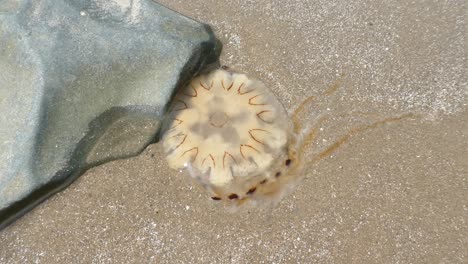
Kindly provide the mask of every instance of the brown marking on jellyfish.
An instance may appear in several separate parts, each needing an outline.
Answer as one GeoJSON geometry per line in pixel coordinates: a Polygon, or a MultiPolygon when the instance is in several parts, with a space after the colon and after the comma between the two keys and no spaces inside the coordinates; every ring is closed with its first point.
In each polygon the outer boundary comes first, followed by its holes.
{"type": "Polygon", "coordinates": [[[292,161],[292,160],[288,158],[285,162],[286,167],[287,166],[290,166],[292,161]]]}
{"type": "Polygon", "coordinates": [[[255,115],[259,118],[259,119],[266,123],[268,123],[262,116],[262,114],[267,113],[272,111],[268,110],[264,110],[259,112],[255,115]]]}
{"type": "Polygon", "coordinates": [[[277,178],[281,176],[281,172],[276,172],[275,177],[277,178]]]}
{"type": "Polygon", "coordinates": [[[177,119],[178,118],[173,118],[174,121],[177,121],[177,124],[172,125],[169,130],[173,130],[174,129],[182,123],[183,123],[183,120],[177,119]]]}
{"type": "Polygon", "coordinates": [[[181,94],[191,97],[197,97],[198,95],[196,88],[192,86],[194,85],[190,84],[189,86],[193,92],[193,94],[191,94],[186,91],[185,91],[181,94]]]}
{"type": "Polygon", "coordinates": [[[225,166],[226,156],[229,155],[233,161],[237,164],[238,164],[237,160],[235,159],[233,155],[226,151],[224,152],[223,161],[223,169],[225,169],[225,166]]]}
{"type": "Polygon", "coordinates": [[[173,109],[172,111],[179,111],[183,110],[188,109],[188,106],[186,102],[180,99],[177,99],[174,101],[179,102],[183,104],[183,108],[181,105],[181,108],[177,109],[173,109]]]}
{"type": "Polygon", "coordinates": [[[212,200],[218,201],[222,199],[222,198],[215,196],[211,197],[212,200]]]}
{"type": "Polygon", "coordinates": [[[180,143],[174,148],[174,150],[180,147],[185,141],[187,137],[187,135],[185,134],[176,134],[178,135],[174,135],[173,137],[182,136],[184,136],[180,143]]]}
{"type": "Polygon", "coordinates": [[[243,83],[239,86],[238,91],[237,89],[239,95],[244,95],[252,92],[256,89],[253,89],[249,91],[242,92],[241,90],[245,83],[243,83]]]}
{"type": "Polygon", "coordinates": [[[224,80],[221,80],[221,84],[224,90],[228,91],[233,87],[234,83],[234,82],[231,83],[227,89],[224,84],[224,80]]]}
{"type": "Polygon", "coordinates": [[[267,182],[267,179],[265,179],[259,182],[259,183],[263,185],[264,184],[267,182]]]}
{"type": "Polygon", "coordinates": [[[180,132],[176,134],[171,136],[170,138],[172,138],[185,135],[186,134],[180,132]]]}
{"type": "Polygon", "coordinates": [[[267,104],[258,103],[254,103],[251,101],[258,97],[262,95],[261,94],[257,94],[259,95],[256,95],[250,98],[248,102],[250,106],[251,105],[258,106],[263,106],[267,104]]]}
{"type": "Polygon", "coordinates": [[[231,200],[236,199],[240,198],[239,197],[237,194],[233,193],[231,194],[227,197],[231,200]]]}
{"type": "Polygon", "coordinates": [[[181,154],[181,157],[185,155],[186,153],[191,152],[195,150],[195,154],[194,157],[193,157],[191,162],[194,162],[196,160],[198,153],[198,147],[193,147],[195,148],[192,148],[188,150],[187,150],[181,154]]]}
{"type": "MultiPolygon", "coordinates": [[[[250,131],[248,132],[252,139],[257,142],[263,145],[267,145],[266,144],[260,141],[256,138],[255,137],[252,133],[252,132],[257,131],[261,131],[270,133],[269,131],[262,129],[250,129],[252,130],[248,130],[250,131]]],[[[258,114],[257,115],[258,117],[258,114]]]]}
{"type": "Polygon", "coordinates": [[[210,159],[211,158],[213,164],[213,168],[217,167],[216,166],[215,160],[213,156],[211,155],[213,154],[209,154],[208,156],[203,159],[202,164],[203,165],[209,155],[210,159]]]}
{"type": "Polygon", "coordinates": [[[240,147],[240,153],[243,158],[247,160],[247,159],[244,154],[242,150],[243,147],[247,147],[252,149],[256,151],[258,153],[259,153],[261,152],[252,146],[248,144],[241,144],[240,147]]]}
{"type": "Polygon", "coordinates": [[[246,194],[248,195],[252,194],[256,191],[257,187],[253,187],[249,189],[246,194]]]}
{"type": "Polygon", "coordinates": [[[213,86],[214,82],[212,80],[209,87],[210,88],[206,87],[201,81],[199,82],[201,87],[208,91],[210,91],[213,86]]]}
{"type": "Polygon", "coordinates": [[[294,160],[294,162],[288,167],[287,174],[285,175],[287,179],[293,179],[297,178],[298,175],[299,177],[298,171],[300,171],[303,167],[303,163],[301,162],[302,156],[295,151],[289,151],[289,156],[291,160],[294,160]]]}

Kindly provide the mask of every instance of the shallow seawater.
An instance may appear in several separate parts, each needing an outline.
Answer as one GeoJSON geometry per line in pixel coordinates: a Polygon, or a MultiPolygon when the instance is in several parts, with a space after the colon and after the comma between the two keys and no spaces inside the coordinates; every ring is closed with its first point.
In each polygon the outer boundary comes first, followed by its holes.
{"type": "Polygon", "coordinates": [[[22,263],[26,261],[42,263],[72,262],[107,263],[137,262],[152,263],[347,263],[351,260],[358,263],[466,263],[466,196],[468,111],[466,107],[466,80],[463,44],[465,11],[463,2],[424,2],[394,1],[390,2],[310,1],[209,1],[161,1],[170,7],[215,27],[225,46],[222,62],[263,81],[273,92],[290,116],[307,97],[320,95],[337,82],[341,84],[333,97],[307,104],[299,118],[306,134],[311,131],[316,117],[329,113],[353,113],[352,117],[335,115],[317,127],[319,132],[314,143],[304,150],[304,178],[273,208],[254,207],[230,213],[210,198],[205,189],[188,177],[168,167],[161,143],[151,145],[139,157],[111,162],[90,170],[68,189],[52,198],[0,233],[0,262],[22,263]],[[352,136],[332,153],[318,160],[313,159],[356,127],[366,126],[383,119],[401,116],[410,112],[426,115],[421,119],[406,118],[382,124],[352,136]]]}

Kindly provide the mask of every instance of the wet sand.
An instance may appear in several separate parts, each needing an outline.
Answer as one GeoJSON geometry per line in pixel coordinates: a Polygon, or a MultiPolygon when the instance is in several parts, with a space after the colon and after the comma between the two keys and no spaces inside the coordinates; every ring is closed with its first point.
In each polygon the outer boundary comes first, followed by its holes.
{"type": "MultiPolygon", "coordinates": [[[[339,98],[330,111],[354,113],[357,118],[343,121],[335,119],[326,124],[317,142],[305,153],[308,160],[357,125],[368,122],[363,116],[394,117],[412,113],[414,117],[385,124],[356,135],[330,155],[313,164],[308,162],[304,178],[293,193],[287,196],[273,209],[251,209],[232,213],[213,203],[202,189],[192,185],[186,177],[166,167],[160,144],[153,144],[137,157],[111,162],[90,170],[64,191],[54,196],[0,233],[0,263],[346,263],[466,263],[468,259],[467,218],[468,132],[466,36],[466,3],[459,1],[448,2],[436,1],[408,3],[404,1],[350,3],[346,1],[325,1],[321,3],[309,1],[197,1],[158,1],[174,10],[211,25],[224,44],[222,63],[262,79],[273,91],[288,110],[292,111],[308,96],[318,96],[335,82],[340,82],[339,98]]],[[[312,103],[300,118],[305,125],[313,121],[318,111],[312,103]]]]}

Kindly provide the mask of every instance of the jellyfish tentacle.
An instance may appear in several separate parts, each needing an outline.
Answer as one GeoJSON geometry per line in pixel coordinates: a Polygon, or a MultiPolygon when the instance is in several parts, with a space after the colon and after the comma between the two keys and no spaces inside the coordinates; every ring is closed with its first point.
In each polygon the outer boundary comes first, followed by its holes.
{"type": "Polygon", "coordinates": [[[332,95],[337,92],[337,91],[342,85],[344,81],[344,75],[342,75],[341,78],[338,79],[333,82],[322,94],[322,96],[328,96],[332,95]]]}
{"type": "MultiPolygon", "coordinates": [[[[347,124],[353,124],[359,122],[367,122],[367,124],[363,124],[359,126],[351,127],[343,132],[347,134],[351,131],[355,130],[356,128],[368,126],[380,121],[383,119],[379,114],[374,112],[352,111],[353,112],[337,113],[328,113],[323,115],[319,118],[317,120],[307,134],[302,137],[302,150],[308,149],[313,142],[319,135],[319,130],[323,130],[323,127],[326,127],[325,123],[331,119],[333,119],[333,123],[338,129],[345,128],[347,124]],[[374,118],[374,120],[369,120],[368,117],[374,118]],[[338,121],[338,119],[343,119],[345,120],[338,121]],[[347,118],[353,118],[352,120],[347,118]]],[[[338,130],[334,129],[335,133],[338,130]]]]}
{"type": "MultiPolygon", "coordinates": [[[[297,130],[296,134],[302,137],[302,143],[306,145],[301,149],[307,149],[315,138],[318,136],[318,131],[325,122],[332,118],[334,119],[341,118],[354,117],[358,114],[367,116],[371,116],[375,118],[379,118],[380,116],[376,113],[371,113],[359,111],[351,111],[353,112],[339,113],[329,113],[323,114],[319,117],[316,120],[313,124],[312,123],[311,130],[305,135],[301,135],[297,130]],[[313,138],[311,134],[316,135],[313,138]]],[[[293,123],[299,122],[298,120],[294,121],[293,119],[293,123]]],[[[346,123],[350,123],[348,122],[343,122],[346,123]]],[[[301,123],[297,124],[299,126],[300,124],[301,123]]],[[[335,122],[336,124],[336,119],[335,122]]]]}
{"type": "Polygon", "coordinates": [[[338,118],[355,117],[356,115],[360,115],[368,117],[377,118],[381,118],[381,114],[380,116],[377,112],[372,112],[356,111],[353,111],[349,112],[341,112],[336,114],[335,116],[338,118]]]}
{"type": "MultiPolygon", "coordinates": [[[[304,111],[306,107],[310,105],[314,100],[318,99],[318,97],[314,96],[310,96],[300,103],[300,104],[294,111],[292,115],[292,116],[297,118],[298,115],[304,111]]],[[[320,97],[326,96],[330,96],[336,93],[336,92],[342,85],[343,81],[344,80],[341,79],[337,80],[333,83],[322,93],[320,97]]]]}
{"type": "MultiPolygon", "coordinates": [[[[315,100],[319,101],[323,98],[327,98],[336,94],[340,87],[342,87],[344,76],[344,74],[342,74],[341,78],[335,81],[323,92],[322,92],[320,96],[310,96],[300,103],[300,104],[291,114],[293,125],[294,132],[297,133],[302,129],[302,127],[299,116],[305,111],[307,107],[311,105],[315,100]]],[[[337,100],[334,97],[332,101],[333,101],[337,100]]],[[[332,102],[327,103],[330,104],[334,102],[332,102]]]]}
{"type": "Polygon", "coordinates": [[[314,141],[317,137],[318,137],[321,124],[330,118],[326,115],[319,118],[313,127],[312,130],[307,133],[302,139],[301,146],[299,149],[301,152],[309,147],[314,141]]]}
{"type": "Polygon", "coordinates": [[[405,114],[397,117],[392,117],[383,119],[372,123],[373,124],[365,125],[361,126],[350,130],[348,133],[337,140],[330,146],[323,151],[313,157],[311,161],[307,163],[312,164],[328,156],[338,149],[341,146],[346,143],[354,136],[365,132],[386,124],[394,122],[403,120],[404,119],[418,117],[410,112],[409,114],[405,114]]]}

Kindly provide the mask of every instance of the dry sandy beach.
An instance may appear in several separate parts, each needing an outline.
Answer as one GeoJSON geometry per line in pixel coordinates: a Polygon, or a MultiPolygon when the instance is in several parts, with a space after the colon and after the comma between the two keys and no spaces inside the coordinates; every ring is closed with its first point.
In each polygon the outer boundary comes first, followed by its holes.
{"type": "MultiPolygon", "coordinates": [[[[308,96],[317,96],[334,83],[340,82],[339,98],[331,110],[338,112],[361,113],[383,117],[394,117],[412,113],[413,117],[385,124],[354,136],[331,155],[306,167],[304,178],[293,193],[287,196],[273,209],[250,209],[232,213],[212,202],[203,190],[195,186],[185,177],[166,166],[160,144],[152,144],[138,157],[111,162],[89,170],[66,190],[54,196],[4,230],[0,231],[0,263],[468,263],[468,182],[468,98],[466,1],[285,1],[216,0],[157,1],[187,16],[211,25],[224,46],[221,62],[264,81],[289,111],[293,110],[308,96]]],[[[306,154],[309,158],[363,120],[333,120],[325,125],[318,140],[306,154]]],[[[317,112],[312,103],[300,119],[306,124],[313,119],[317,112]]]]}

